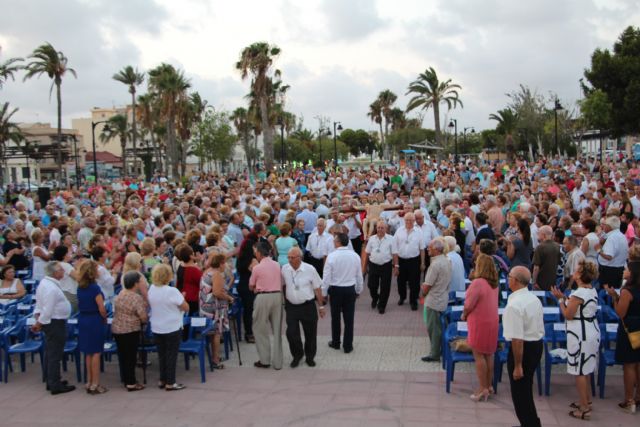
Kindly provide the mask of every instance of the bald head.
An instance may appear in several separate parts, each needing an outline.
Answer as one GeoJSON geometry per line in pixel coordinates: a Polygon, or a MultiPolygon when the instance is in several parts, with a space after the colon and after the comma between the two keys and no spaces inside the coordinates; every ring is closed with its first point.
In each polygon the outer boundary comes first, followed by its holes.
{"type": "Polygon", "coordinates": [[[553,234],[553,230],[550,226],[546,225],[541,227],[540,227],[538,231],[538,238],[540,242],[544,241],[549,240],[552,238],[553,234]]]}
{"type": "Polygon", "coordinates": [[[512,291],[515,291],[527,287],[531,279],[531,273],[526,267],[522,266],[516,266],[510,271],[509,276],[509,286],[512,291]]]}

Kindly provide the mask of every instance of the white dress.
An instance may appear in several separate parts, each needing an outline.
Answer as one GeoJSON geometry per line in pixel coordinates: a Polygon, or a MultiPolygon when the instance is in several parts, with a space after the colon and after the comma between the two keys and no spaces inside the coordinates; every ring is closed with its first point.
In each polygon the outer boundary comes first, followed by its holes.
{"type": "MultiPolygon", "coordinates": [[[[47,261],[43,259],[38,256],[34,255],[33,258],[33,267],[32,278],[37,281],[41,280],[45,277],[45,273],[44,268],[47,262],[47,261]]],[[[49,251],[42,245],[38,247],[47,255],[49,255],[49,251]]]]}
{"type": "Polygon", "coordinates": [[[573,375],[587,375],[594,372],[598,364],[598,358],[600,343],[600,332],[596,315],[598,308],[598,301],[596,289],[580,288],[572,292],[571,296],[579,298],[583,301],[578,308],[573,320],[567,320],[566,324],[567,338],[567,373],[573,375]]]}
{"type": "MultiPolygon", "coordinates": [[[[6,288],[0,288],[0,294],[5,295],[12,295],[17,293],[18,292],[17,283],[18,279],[14,279],[10,287],[6,288]]],[[[16,299],[2,298],[0,300],[0,305],[6,305],[16,301],[14,300],[16,299]]]]}
{"type": "Polygon", "coordinates": [[[585,237],[589,243],[588,249],[585,255],[586,260],[591,262],[598,263],[597,258],[598,254],[594,246],[599,243],[599,237],[593,232],[589,232],[585,237]]]}

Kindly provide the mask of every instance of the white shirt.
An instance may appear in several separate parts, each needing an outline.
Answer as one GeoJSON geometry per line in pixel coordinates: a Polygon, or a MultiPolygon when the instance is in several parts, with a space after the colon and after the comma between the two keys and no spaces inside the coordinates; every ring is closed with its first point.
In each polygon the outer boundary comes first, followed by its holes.
{"type": "Polygon", "coordinates": [[[61,235],[58,229],[57,228],[53,228],[49,234],[49,239],[50,243],[56,243],[56,244],[60,243],[61,237],[61,235]]]}
{"type": "Polygon", "coordinates": [[[329,286],[344,287],[355,286],[356,294],[361,294],[363,287],[363,279],[360,256],[346,247],[339,247],[328,256],[325,263],[323,271],[323,276],[322,295],[327,296],[329,286]]]}
{"type": "Polygon", "coordinates": [[[322,235],[319,235],[317,231],[315,231],[310,235],[306,246],[306,250],[309,251],[312,257],[318,259],[322,259],[329,254],[330,250],[333,246],[333,236],[325,230],[322,235]]]}
{"type": "Polygon", "coordinates": [[[321,217],[327,218],[329,217],[330,209],[326,206],[323,204],[319,204],[315,211],[318,216],[321,217]]]}
{"type": "Polygon", "coordinates": [[[153,333],[164,334],[175,332],[181,329],[183,325],[183,314],[179,307],[185,300],[183,296],[178,289],[167,285],[163,286],[159,286],[151,285],[148,291],[148,299],[151,310],[150,315],[151,328],[153,333]]]}
{"type": "Polygon", "coordinates": [[[392,261],[393,255],[393,237],[387,233],[381,240],[377,234],[370,237],[368,241],[365,249],[369,259],[373,263],[377,265],[383,265],[392,261]]]}
{"type": "Polygon", "coordinates": [[[348,229],[348,236],[350,240],[358,238],[361,234],[359,226],[360,222],[360,219],[358,215],[350,217],[345,220],[344,225],[346,225],[348,229]]]}
{"type": "Polygon", "coordinates": [[[60,262],[60,265],[64,271],[65,274],[63,278],[60,282],[60,287],[62,291],[67,292],[71,294],[77,294],[78,283],[74,279],[70,277],[70,273],[75,269],[70,264],[65,262],[60,262]]]}
{"type": "Polygon", "coordinates": [[[39,315],[38,322],[43,325],[50,324],[52,319],[60,319],[64,320],[68,319],[71,313],[71,306],[60,288],[59,282],[51,277],[47,276],[40,281],[36,294],[36,305],[34,313],[39,315]]]}
{"type": "Polygon", "coordinates": [[[637,196],[633,196],[630,200],[633,210],[633,213],[635,217],[640,217],[640,200],[637,196]]]}
{"type": "Polygon", "coordinates": [[[416,225],[421,230],[423,234],[424,245],[425,249],[433,239],[439,235],[436,229],[434,224],[429,220],[428,221],[428,216],[425,216],[425,220],[422,226],[416,225]]]}
{"type": "Polygon", "coordinates": [[[451,275],[451,279],[449,287],[450,291],[466,291],[465,274],[464,265],[463,261],[461,257],[458,253],[454,251],[447,252],[447,258],[450,260],[452,269],[451,275]]]}
{"type": "Polygon", "coordinates": [[[106,301],[110,301],[114,297],[115,293],[114,286],[115,280],[105,266],[99,265],[98,268],[98,277],[96,278],[96,282],[101,289],[103,294],[106,301]]]}
{"type": "Polygon", "coordinates": [[[425,249],[422,231],[414,225],[414,227],[409,234],[404,226],[398,229],[393,237],[393,254],[405,259],[414,258],[420,255],[420,251],[425,249]]]}
{"type": "Polygon", "coordinates": [[[614,257],[610,260],[607,260],[599,254],[598,259],[599,264],[603,266],[616,267],[624,267],[626,263],[629,249],[626,237],[618,230],[613,230],[607,234],[606,240],[602,248],[602,252],[607,255],[614,257]]]}
{"type": "Polygon", "coordinates": [[[526,288],[523,288],[509,295],[506,308],[503,314],[503,334],[506,340],[510,341],[516,339],[527,341],[538,341],[544,337],[544,331],[543,308],[539,299],[526,288]]]}
{"type": "Polygon", "coordinates": [[[312,265],[302,262],[296,271],[290,264],[283,265],[281,272],[283,280],[285,284],[285,294],[286,300],[292,304],[301,304],[310,300],[315,299],[315,294],[314,290],[322,287],[322,280],[316,270],[312,265]]]}

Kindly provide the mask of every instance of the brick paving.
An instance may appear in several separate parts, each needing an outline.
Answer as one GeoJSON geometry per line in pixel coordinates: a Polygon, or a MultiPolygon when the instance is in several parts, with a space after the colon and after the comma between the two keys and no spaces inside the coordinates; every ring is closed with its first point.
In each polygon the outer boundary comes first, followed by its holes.
{"type": "MultiPolygon", "coordinates": [[[[107,362],[102,383],[111,389],[106,395],[90,396],[81,389],[64,395],[50,396],[40,381],[38,363],[27,365],[27,372],[21,373],[17,362],[7,384],[0,384],[0,426],[20,427],[25,426],[73,427],[78,426],[175,426],[180,427],[203,426],[385,426],[516,426],[507,379],[499,385],[498,394],[487,403],[474,403],[467,398],[477,384],[470,365],[462,364],[456,371],[456,380],[449,395],[444,391],[444,373],[437,363],[422,363],[419,359],[429,348],[420,312],[411,312],[408,306],[396,306],[396,296],[392,295],[387,313],[380,315],[369,307],[369,297],[364,294],[357,304],[354,353],[348,354],[328,348],[329,317],[320,321],[319,329],[317,367],[310,368],[303,364],[294,370],[288,367],[290,360],[285,338],[285,366],[281,371],[257,369],[252,366],[257,357],[254,345],[240,344],[244,365],[238,366],[237,353],[233,352],[223,371],[207,372],[207,383],[200,383],[197,362],[193,362],[190,371],[185,371],[182,358],[178,366],[178,380],[187,384],[187,390],[171,393],[152,387],[140,392],[129,393],[119,386],[116,362],[107,362]]],[[[554,370],[551,397],[536,397],[536,404],[544,426],[576,427],[585,423],[568,417],[568,403],[577,399],[572,380],[561,368],[554,370]]],[[[640,415],[628,415],[619,411],[615,403],[622,400],[622,380],[619,369],[608,369],[607,399],[594,398],[593,418],[587,425],[612,427],[638,425],[640,415]]],[[[149,386],[155,385],[155,356],[149,369],[149,386]]],[[[65,378],[73,379],[76,375],[71,365],[65,378]]]]}

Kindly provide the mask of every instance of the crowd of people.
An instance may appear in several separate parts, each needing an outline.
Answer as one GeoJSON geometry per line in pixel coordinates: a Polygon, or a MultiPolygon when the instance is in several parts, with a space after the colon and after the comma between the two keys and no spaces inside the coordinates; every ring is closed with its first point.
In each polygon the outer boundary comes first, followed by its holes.
{"type": "Polygon", "coordinates": [[[222,174],[195,174],[184,184],[174,184],[156,175],[148,182],[127,179],[56,192],[50,200],[39,200],[26,190],[8,194],[0,220],[2,238],[0,305],[24,298],[27,291],[15,272],[28,269],[37,282],[34,331],[43,331],[47,350],[47,385],[53,395],[73,390],[73,386],[61,380],[59,366],[66,333],[66,319],[78,313],[79,347],[86,356],[88,394],[102,394],[108,389],[100,383],[100,360],[108,316],[117,345],[122,382],[129,392],[143,389],[135,374],[140,333],[149,325],[159,354],[159,386],[169,391],[185,388],[176,379],[176,361],[180,342],[187,337],[184,315],[211,318],[210,337],[213,367],[224,369],[220,353],[220,337],[230,328],[229,311],[233,304],[241,305],[244,341],[256,344],[259,359],[255,367],[282,369],[282,315],[294,369],[305,359],[307,366],[315,366],[318,318],[331,315],[331,349],[354,352],[354,321],[356,300],[367,286],[372,308],[382,316],[396,293],[398,306],[407,304],[409,313],[423,306],[429,352],[422,360],[428,363],[442,360],[441,317],[449,304],[450,291],[466,292],[462,317],[468,324],[468,342],[474,357],[479,387],[470,398],[476,401],[491,399],[494,356],[497,348],[500,320],[497,307],[506,305],[502,319],[503,336],[510,343],[508,370],[516,413],[523,426],[540,425],[533,402],[532,377],[540,362],[545,332],[541,301],[529,290],[545,290],[555,296],[567,329],[567,372],[575,377],[579,400],[571,404],[571,417],[590,419],[589,377],[596,369],[601,336],[596,316],[600,289],[605,290],[620,320],[615,359],[624,366],[624,400],[619,407],[632,413],[640,402],[640,350],[632,344],[632,334],[640,329],[640,247],[640,167],[634,162],[602,164],[594,159],[539,158],[536,162],[419,161],[412,165],[330,169],[311,168],[222,174]],[[501,294],[501,278],[511,291],[506,302],[501,294]]]}

